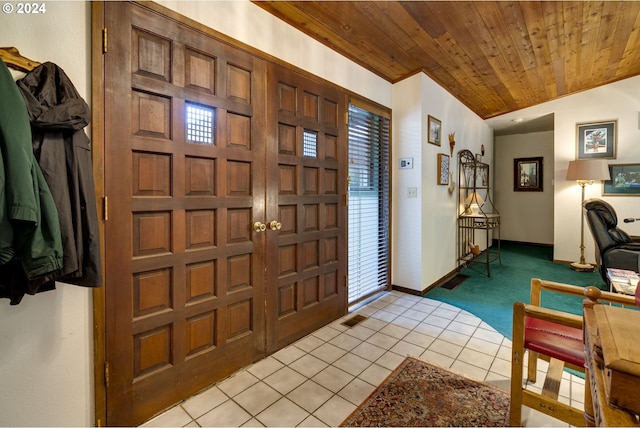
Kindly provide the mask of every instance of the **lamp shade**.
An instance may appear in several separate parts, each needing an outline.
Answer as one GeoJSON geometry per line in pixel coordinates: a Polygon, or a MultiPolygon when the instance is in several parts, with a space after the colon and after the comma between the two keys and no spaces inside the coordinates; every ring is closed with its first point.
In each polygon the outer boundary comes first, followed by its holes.
{"type": "Polygon", "coordinates": [[[586,160],[582,159],[583,160],[574,160],[569,162],[569,164],[566,179],[570,180],[593,181],[610,180],[609,168],[606,160],[598,159],[590,159],[586,160]]]}
{"type": "Polygon", "coordinates": [[[475,192],[473,192],[468,195],[465,201],[465,206],[470,206],[471,204],[475,204],[480,205],[484,204],[484,200],[479,193],[475,192]]]}

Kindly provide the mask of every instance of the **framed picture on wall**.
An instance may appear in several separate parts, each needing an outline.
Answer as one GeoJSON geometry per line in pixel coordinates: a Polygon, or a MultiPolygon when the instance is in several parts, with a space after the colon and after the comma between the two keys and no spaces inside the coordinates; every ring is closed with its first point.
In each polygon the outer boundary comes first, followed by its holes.
{"type": "Polygon", "coordinates": [[[450,158],[449,155],[438,153],[438,166],[437,173],[438,185],[449,185],[449,162],[450,158]]]}
{"type": "Polygon", "coordinates": [[[640,196],[640,164],[636,163],[637,164],[624,164],[610,165],[608,166],[611,179],[603,182],[603,195],[612,196],[640,196]]]}
{"type": "Polygon", "coordinates": [[[435,145],[440,146],[441,144],[441,121],[430,115],[428,115],[428,142],[435,145]]]}
{"type": "Polygon", "coordinates": [[[543,157],[533,157],[531,158],[520,158],[514,159],[514,191],[543,191],[543,157]]]}
{"type": "Polygon", "coordinates": [[[601,158],[608,159],[616,159],[616,130],[617,120],[602,122],[578,123],[576,128],[577,140],[577,159],[601,158]]]}

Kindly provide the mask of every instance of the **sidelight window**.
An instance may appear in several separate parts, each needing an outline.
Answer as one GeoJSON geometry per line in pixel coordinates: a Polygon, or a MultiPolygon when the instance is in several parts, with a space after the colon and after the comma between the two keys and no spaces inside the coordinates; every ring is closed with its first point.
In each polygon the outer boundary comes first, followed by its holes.
{"type": "Polygon", "coordinates": [[[390,203],[389,142],[390,123],[389,118],[353,105],[349,105],[349,164],[348,247],[349,261],[348,302],[352,304],[364,299],[379,291],[386,289],[390,281],[390,243],[389,207],[390,203]]]}

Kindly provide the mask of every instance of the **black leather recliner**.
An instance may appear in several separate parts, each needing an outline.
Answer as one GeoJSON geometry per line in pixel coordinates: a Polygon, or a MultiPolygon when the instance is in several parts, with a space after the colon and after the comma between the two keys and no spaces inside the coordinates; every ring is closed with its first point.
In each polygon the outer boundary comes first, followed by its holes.
{"type": "Polygon", "coordinates": [[[640,242],[638,242],[623,230],[617,227],[618,222],[616,212],[610,204],[600,199],[589,199],[582,204],[585,210],[585,216],[596,245],[596,260],[598,264],[602,278],[608,284],[606,273],[606,268],[614,268],[631,270],[639,272],[640,266],[640,242]]]}

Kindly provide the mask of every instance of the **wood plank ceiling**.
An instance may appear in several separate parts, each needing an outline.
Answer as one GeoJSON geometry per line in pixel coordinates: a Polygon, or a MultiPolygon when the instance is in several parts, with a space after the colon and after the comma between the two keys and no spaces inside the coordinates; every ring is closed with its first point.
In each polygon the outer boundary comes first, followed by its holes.
{"type": "Polygon", "coordinates": [[[640,74],[640,1],[312,1],[277,1],[255,1],[260,7],[390,82],[397,82],[421,71],[429,76],[484,119],[521,109],[557,98],[640,74]]]}

